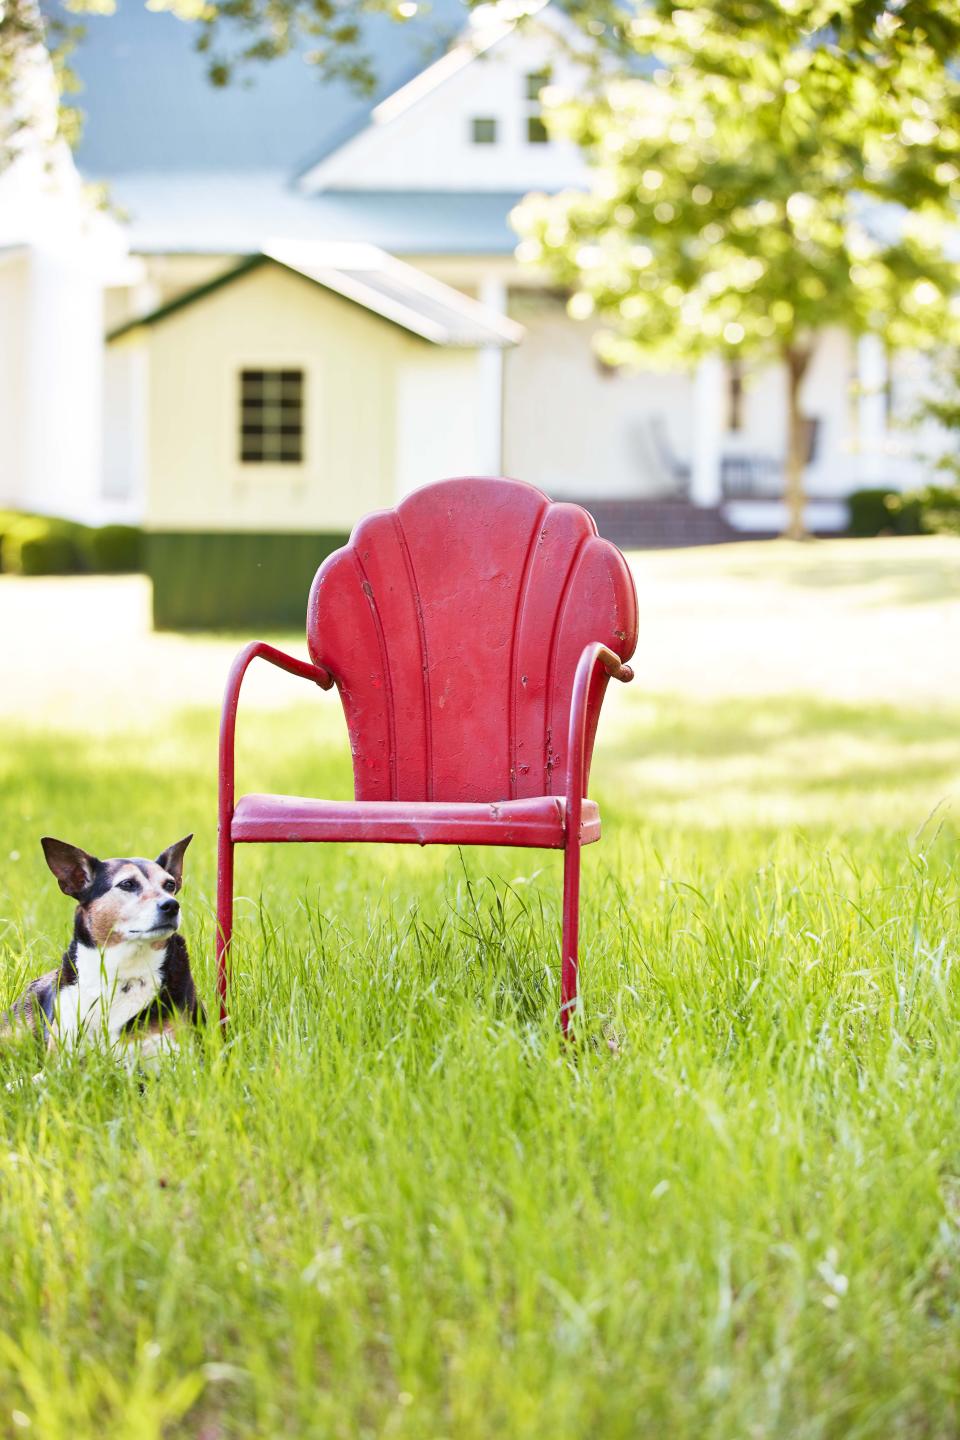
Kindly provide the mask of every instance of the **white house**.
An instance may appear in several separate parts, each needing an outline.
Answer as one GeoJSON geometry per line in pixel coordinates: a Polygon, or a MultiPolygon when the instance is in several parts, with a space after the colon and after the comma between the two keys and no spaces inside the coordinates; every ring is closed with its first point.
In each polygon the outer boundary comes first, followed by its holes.
{"type": "MultiPolygon", "coordinates": [[[[539,485],[556,497],[585,500],[620,541],[638,543],[776,531],[781,527],[786,386],[775,368],[741,378],[713,360],[694,373],[612,373],[594,358],[591,325],[568,317],[564,298],[517,258],[509,214],[525,193],[586,184],[585,160],[574,146],[547,137],[538,99],[546,78],[573,89],[582,81],[576,52],[584,40],[557,9],[534,0],[533,14],[486,5],[453,48],[378,103],[302,168],[128,169],[107,178],[125,220],[127,255],[93,268],[76,265],[75,229],[62,228],[58,260],[38,233],[13,233],[0,257],[2,402],[0,502],[97,518],[141,519],[157,537],[340,535],[366,510],[442,473],[510,473],[539,485]],[[269,467],[240,449],[244,375],[308,371],[303,444],[297,457],[269,467]],[[398,327],[384,307],[409,304],[422,321],[432,305],[474,325],[468,346],[398,327]],[[344,295],[344,266],[330,260],[333,246],[364,246],[379,277],[376,300],[344,295]],[[70,413],[72,425],[49,425],[49,416],[70,413]]],[[[811,425],[808,522],[820,530],[843,528],[849,491],[869,483],[902,486],[919,478],[913,438],[901,441],[889,419],[915,386],[916,361],[906,356],[891,377],[882,348],[830,330],[821,336],[805,382],[803,404],[811,425]]]]}
{"type": "Polygon", "coordinates": [[[54,141],[56,102],[43,54],[29,56],[14,103],[25,123],[14,159],[0,174],[0,506],[28,508],[47,513],[106,517],[111,509],[103,493],[103,442],[104,298],[107,288],[128,286],[135,273],[128,256],[126,239],[118,226],[90,203],[66,146],[54,141]]]}

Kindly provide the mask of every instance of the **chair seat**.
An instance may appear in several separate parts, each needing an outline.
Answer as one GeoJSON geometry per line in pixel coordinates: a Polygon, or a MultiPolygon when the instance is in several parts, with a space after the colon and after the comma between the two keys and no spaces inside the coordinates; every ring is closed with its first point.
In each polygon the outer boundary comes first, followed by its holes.
{"type": "MultiPolygon", "coordinates": [[[[267,794],[249,794],[237,802],[230,830],[233,842],[375,842],[423,845],[445,843],[563,849],[565,802],[561,797],[547,796],[496,802],[336,801],[267,794]]],[[[600,816],[596,801],[583,800],[581,844],[590,844],[600,839],[600,816]]]]}

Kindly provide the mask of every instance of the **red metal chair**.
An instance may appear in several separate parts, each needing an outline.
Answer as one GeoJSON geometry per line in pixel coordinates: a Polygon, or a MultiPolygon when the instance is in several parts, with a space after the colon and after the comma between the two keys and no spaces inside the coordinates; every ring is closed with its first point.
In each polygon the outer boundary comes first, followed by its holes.
{"type": "Polygon", "coordinates": [[[307,636],[312,665],[255,641],[238,654],[227,680],[220,731],[217,959],[221,1017],[225,1017],[228,954],[232,935],[234,848],[237,843],[359,841],[421,844],[447,843],[556,848],[565,850],[560,1019],[565,1032],[577,1000],[580,848],[600,838],[599,807],[585,796],[596,729],[608,677],[629,681],[637,627],[636,593],[627,563],[615,546],[599,538],[592,517],[576,505],[552,502],[533,486],[506,479],[466,478],[433,483],[409,495],[395,510],[373,513],[357,526],[348,544],[320,565],[308,599],[307,636]],[[336,683],[344,709],[353,759],[355,800],[350,802],[260,794],[235,798],[234,740],[239,691],[247,666],[258,657],[327,689],[336,683]]]}

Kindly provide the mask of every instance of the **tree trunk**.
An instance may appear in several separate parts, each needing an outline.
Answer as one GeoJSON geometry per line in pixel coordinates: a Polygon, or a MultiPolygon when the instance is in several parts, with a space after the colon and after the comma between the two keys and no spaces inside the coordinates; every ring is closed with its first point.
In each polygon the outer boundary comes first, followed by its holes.
{"type": "Polygon", "coordinates": [[[807,431],[800,407],[800,388],[810,357],[809,349],[793,345],[786,348],[783,357],[787,372],[788,400],[788,428],[785,479],[785,497],[788,514],[785,536],[798,541],[807,537],[804,519],[805,501],[803,477],[807,459],[807,431]]]}

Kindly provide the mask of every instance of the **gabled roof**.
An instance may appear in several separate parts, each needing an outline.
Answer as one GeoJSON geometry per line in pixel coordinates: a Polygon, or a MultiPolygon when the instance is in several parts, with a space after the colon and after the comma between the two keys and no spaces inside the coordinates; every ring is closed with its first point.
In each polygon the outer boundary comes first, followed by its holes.
{"type": "Polygon", "coordinates": [[[335,293],[415,335],[436,345],[461,348],[504,347],[518,343],[524,334],[521,326],[372,245],[352,242],[315,244],[283,240],[270,243],[223,275],[142,316],[134,318],[110,332],[108,342],[146,326],[152,326],[262,266],[273,263],[335,293]]]}
{"type": "MultiPolygon", "coordinates": [[[[328,143],[299,176],[297,182],[307,193],[321,188],[327,160],[368,131],[380,126],[389,124],[435,91],[512,33],[522,21],[544,10],[551,0],[496,0],[476,8],[470,22],[455,44],[435,61],[415,74],[373,107],[367,117],[359,117],[339,138],[339,143],[328,143]]],[[[565,17],[557,13],[553,23],[563,25],[565,17]]]]}
{"type": "Polygon", "coordinates": [[[543,10],[550,0],[500,0],[496,4],[485,7],[490,13],[474,12],[474,23],[450,50],[383,99],[370,111],[373,123],[389,123],[481,56],[512,32],[521,21],[543,10]]]}

